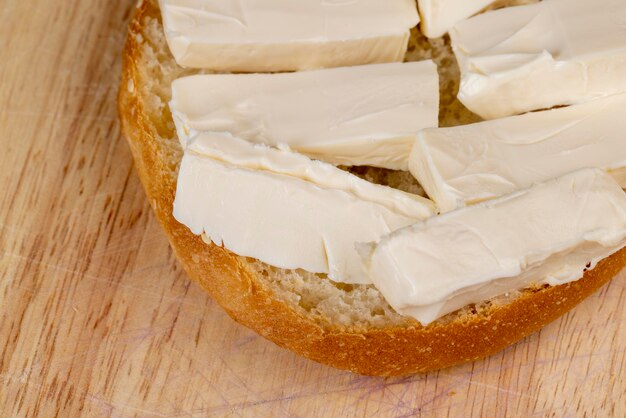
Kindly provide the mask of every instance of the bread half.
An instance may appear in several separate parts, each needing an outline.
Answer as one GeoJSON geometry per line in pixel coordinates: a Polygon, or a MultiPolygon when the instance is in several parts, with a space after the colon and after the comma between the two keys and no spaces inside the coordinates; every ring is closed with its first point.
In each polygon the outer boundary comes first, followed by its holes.
{"type": "MultiPolygon", "coordinates": [[[[156,0],[143,0],[137,8],[131,23],[124,51],[124,62],[119,97],[119,110],[124,132],[128,140],[138,172],[151,205],[175,252],[186,271],[237,321],[277,344],[312,360],[365,375],[394,376],[439,369],[491,355],[539,329],[568,311],[616,275],[626,264],[626,248],[600,262],[595,269],[586,272],[581,280],[557,287],[532,288],[502,296],[478,305],[467,306],[423,328],[416,320],[397,314],[373,286],[335,284],[325,277],[298,270],[277,269],[250,258],[240,257],[223,248],[205,243],[173,218],[172,213],[178,167],[182,154],[168,107],[171,81],[177,77],[201,72],[182,69],[175,63],[166,46],[156,0]]],[[[427,41],[414,30],[407,59],[433,58],[440,66],[442,98],[441,125],[451,125],[475,121],[476,117],[463,108],[454,98],[459,79],[453,56],[444,39],[427,41]]],[[[420,192],[419,186],[408,174],[361,167],[354,173],[370,180],[414,192],[420,192]]]]}

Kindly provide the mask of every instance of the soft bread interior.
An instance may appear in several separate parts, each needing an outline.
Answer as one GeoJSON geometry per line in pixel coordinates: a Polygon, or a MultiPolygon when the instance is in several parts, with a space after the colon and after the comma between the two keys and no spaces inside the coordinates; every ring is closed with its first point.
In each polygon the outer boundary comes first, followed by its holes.
{"type": "MultiPolygon", "coordinates": [[[[267,288],[280,300],[302,315],[314,321],[323,327],[340,328],[350,332],[358,332],[365,329],[395,327],[420,327],[414,319],[401,316],[391,308],[376,288],[370,285],[345,285],[332,282],[322,275],[317,275],[300,270],[285,270],[272,267],[254,259],[246,258],[244,263],[267,288]]],[[[141,38],[137,40],[142,49],[142,64],[139,68],[140,86],[130,85],[125,87],[142,96],[149,123],[155,127],[161,143],[165,145],[158,158],[167,162],[168,175],[175,179],[182,154],[168,105],[171,95],[170,82],[181,76],[202,73],[202,71],[185,69],[177,65],[169,51],[164,37],[156,1],[150,1],[150,8],[142,24],[141,38]]],[[[439,67],[441,100],[440,105],[440,126],[453,126],[481,120],[466,109],[456,98],[459,81],[459,72],[447,37],[429,40],[413,29],[407,60],[433,59],[439,67]]],[[[399,172],[368,167],[345,168],[363,178],[376,183],[388,185],[402,190],[423,195],[423,191],[415,179],[407,172],[399,172]]],[[[519,296],[521,292],[514,292],[485,302],[477,306],[471,305],[437,320],[438,325],[479,315],[488,315],[492,308],[508,303],[519,296]]],[[[499,1],[491,7],[537,2],[536,0],[499,1]]],[[[541,289],[527,289],[522,292],[535,292],[541,289]]]]}

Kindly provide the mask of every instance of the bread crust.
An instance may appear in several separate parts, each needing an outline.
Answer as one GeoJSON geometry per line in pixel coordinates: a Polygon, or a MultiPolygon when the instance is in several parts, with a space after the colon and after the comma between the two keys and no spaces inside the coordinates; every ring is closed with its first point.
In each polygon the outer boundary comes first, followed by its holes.
{"type": "Polygon", "coordinates": [[[277,299],[244,259],[214,245],[209,246],[173,218],[172,213],[176,182],[175,174],[169,162],[159,157],[167,154],[166,145],[159,140],[158,129],[149,119],[141,92],[141,67],[146,57],[142,55],[142,25],[146,16],[158,7],[155,0],[147,0],[139,5],[132,20],[124,51],[122,75],[118,106],[123,129],[131,149],[138,173],[157,218],[165,231],[173,249],[189,276],[196,280],[226,311],[234,319],[280,346],[320,363],[366,375],[395,376],[440,369],[464,362],[480,359],[495,353],[536,331],[568,311],[614,277],[626,264],[626,248],[601,261],[593,270],[586,272],[581,280],[564,285],[525,292],[509,304],[490,308],[479,315],[466,315],[448,323],[434,323],[424,328],[415,321],[409,321],[414,326],[398,326],[350,331],[341,326],[317,322],[277,299]]]}

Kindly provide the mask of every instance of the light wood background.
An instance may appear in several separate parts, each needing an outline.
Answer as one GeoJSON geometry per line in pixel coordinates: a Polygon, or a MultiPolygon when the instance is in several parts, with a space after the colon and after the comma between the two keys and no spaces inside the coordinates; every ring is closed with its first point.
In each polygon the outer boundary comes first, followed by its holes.
{"type": "Polygon", "coordinates": [[[484,361],[434,373],[399,379],[366,378],[319,365],[284,351],[234,322],[181,271],[147,204],[117,119],[115,101],[125,27],[134,6],[132,0],[0,0],[0,283],[0,417],[41,417],[272,416],[482,416],[626,416],[626,276],[624,272],[568,315],[509,349],[484,361]]]}

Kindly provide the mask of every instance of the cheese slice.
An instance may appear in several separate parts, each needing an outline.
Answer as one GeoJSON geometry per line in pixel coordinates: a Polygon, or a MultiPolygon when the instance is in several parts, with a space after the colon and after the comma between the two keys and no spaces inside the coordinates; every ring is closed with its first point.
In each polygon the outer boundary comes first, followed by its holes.
{"type": "Polygon", "coordinates": [[[457,23],[477,13],[496,0],[418,0],[419,12],[421,20],[420,27],[423,34],[429,38],[434,38],[443,36],[457,23]]]}
{"type": "Polygon", "coordinates": [[[414,0],[262,0],[239,0],[235,1],[215,0],[159,0],[165,33],[170,50],[179,64],[186,67],[203,68],[219,71],[250,72],[272,72],[402,61],[406,52],[411,28],[418,24],[419,18],[414,0]]]}
{"type": "Polygon", "coordinates": [[[218,245],[222,245],[239,255],[253,257],[274,266],[287,269],[299,268],[316,273],[327,273],[332,280],[348,283],[370,283],[355,249],[355,242],[377,240],[383,235],[435,214],[434,205],[429,200],[384,186],[375,185],[331,165],[290,152],[273,149],[263,145],[254,145],[232,136],[201,133],[188,144],[180,169],[174,206],[174,217],[196,234],[203,234],[218,245]]]}
{"type": "Polygon", "coordinates": [[[604,96],[626,91],[626,2],[621,0],[546,0],[536,4],[506,8],[483,14],[459,23],[450,32],[452,43],[461,71],[461,84],[458,97],[466,107],[486,120],[555,106],[580,103],[604,96]]]}
{"type": "Polygon", "coordinates": [[[384,238],[378,244],[362,245],[360,249],[372,280],[390,304],[400,313],[414,317],[424,325],[471,303],[479,303],[496,296],[537,284],[558,285],[578,280],[586,269],[593,269],[597,262],[626,246],[626,195],[615,181],[603,171],[595,169],[584,169],[504,197],[435,217],[400,230],[384,238]]]}
{"type": "Polygon", "coordinates": [[[276,146],[283,145],[314,158],[345,165],[367,165],[406,170],[415,134],[423,128],[438,126],[439,92],[437,69],[432,61],[383,64],[278,74],[231,74],[199,75],[181,78],[173,82],[170,106],[182,146],[197,132],[226,132],[248,141],[276,146]]]}
{"type": "Polygon", "coordinates": [[[583,104],[451,128],[427,129],[419,133],[410,158],[410,170],[443,213],[459,207],[500,196],[582,168],[595,167],[609,170],[622,187],[626,188],[626,94],[623,93],[583,104]]]}

